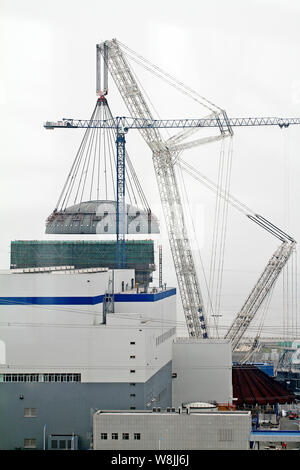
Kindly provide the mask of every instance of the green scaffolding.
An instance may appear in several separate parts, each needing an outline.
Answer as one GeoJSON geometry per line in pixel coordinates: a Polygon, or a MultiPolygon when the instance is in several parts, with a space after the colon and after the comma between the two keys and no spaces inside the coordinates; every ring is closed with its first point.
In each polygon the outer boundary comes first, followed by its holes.
{"type": "MultiPolygon", "coordinates": [[[[11,241],[11,257],[10,262],[11,268],[45,267],[58,266],[73,266],[78,269],[97,267],[107,267],[111,269],[116,269],[116,241],[110,241],[32,241],[11,241]]],[[[150,275],[155,269],[154,262],[154,244],[153,240],[127,240],[125,243],[125,269],[136,269],[136,278],[141,278],[145,281],[151,282],[150,275]]]]}

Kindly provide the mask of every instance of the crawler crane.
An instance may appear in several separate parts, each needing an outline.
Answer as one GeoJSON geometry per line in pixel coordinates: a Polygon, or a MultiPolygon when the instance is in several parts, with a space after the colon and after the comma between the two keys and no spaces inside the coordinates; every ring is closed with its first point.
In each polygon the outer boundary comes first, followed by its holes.
{"type": "MultiPolygon", "coordinates": [[[[224,110],[204,99],[201,103],[211,112],[207,117],[196,119],[154,119],[133,72],[130,67],[120,42],[115,39],[97,45],[97,91],[100,100],[108,93],[107,78],[109,71],[129,111],[130,117],[118,117],[105,120],[82,120],[66,119],[59,122],[45,122],[45,129],[62,128],[103,128],[116,130],[117,177],[117,221],[122,219],[125,195],[124,191],[125,135],[130,129],[138,129],[152,152],[152,158],[165,220],[186,323],[189,336],[195,338],[209,338],[208,321],[204,305],[186,226],[182,204],[175,172],[175,166],[179,159],[179,155],[184,149],[233,136],[233,127],[272,126],[286,127],[300,124],[300,118],[253,117],[245,118],[229,118],[224,110]],[[215,128],[219,131],[216,136],[202,138],[187,142],[187,137],[203,128],[215,128]],[[178,134],[166,140],[161,136],[160,129],[180,129],[178,134]],[[101,67],[103,67],[103,81],[101,77],[101,67]]],[[[296,241],[261,216],[254,214],[246,214],[251,219],[283,242],[273,255],[231,326],[225,337],[232,341],[233,348],[237,348],[248,326],[288,260],[295,247],[296,241]]],[[[117,227],[117,242],[126,237],[121,222],[117,227]]],[[[156,73],[160,73],[160,69],[156,68],[156,73]]]]}

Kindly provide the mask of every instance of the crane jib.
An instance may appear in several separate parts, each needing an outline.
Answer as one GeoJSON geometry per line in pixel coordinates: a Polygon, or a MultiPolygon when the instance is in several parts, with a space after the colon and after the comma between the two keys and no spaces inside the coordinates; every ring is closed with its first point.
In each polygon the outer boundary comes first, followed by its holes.
{"type": "Polygon", "coordinates": [[[200,127],[207,128],[222,128],[264,126],[278,126],[285,129],[291,125],[300,125],[300,118],[280,118],[272,117],[238,118],[225,118],[181,119],[169,119],[165,120],[145,119],[129,117],[117,117],[110,120],[87,120],[63,119],[60,121],[47,121],[44,125],[45,129],[62,128],[116,128],[121,125],[125,130],[133,129],[137,129],[194,128],[200,127]]]}

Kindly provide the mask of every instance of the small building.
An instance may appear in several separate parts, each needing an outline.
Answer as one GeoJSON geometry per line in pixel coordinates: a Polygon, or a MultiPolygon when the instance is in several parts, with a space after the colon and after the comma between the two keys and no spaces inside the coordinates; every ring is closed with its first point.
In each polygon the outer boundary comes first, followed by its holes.
{"type": "Polygon", "coordinates": [[[247,411],[208,411],[204,409],[187,407],[186,409],[180,408],[176,410],[172,408],[165,409],[155,408],[151,411],[108,411],[98,410],[93,417],[93,450],[100,450],[193,450],[248,450],[250,446],[251,424],[251,413],[247,411]]]}

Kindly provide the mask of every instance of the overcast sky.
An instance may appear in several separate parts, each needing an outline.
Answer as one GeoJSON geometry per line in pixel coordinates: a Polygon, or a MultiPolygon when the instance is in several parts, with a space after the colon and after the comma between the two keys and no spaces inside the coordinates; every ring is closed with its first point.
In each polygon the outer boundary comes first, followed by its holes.
{"type": "MultiPolygon", "coordinates": [[[[234,0],[138,1],[134,0],[107,2],[92,0],[53,0],[47,3],[36,0],[0,0],[1,73],[0,80],[1,126],[1,158],[0,187],[1,205],[0,268],[9,268],[10,240],[54,238],[44,235],[45,220],[54,208],[82,137],[81,130],[47,132],[42,126],[45,121],[68,117],[88,119],[95,104],[95,45],[103,40],[116,38],[227,111],[229,117],[250,116],[300,117],[300,69],[299,56],[300,34],[300,6],[298,0],[234,0]]],[[[236,129],[233,141],[233,161],[231,191],[234,196],[300,240],[299,197],[300,161],[299,156],[300,126],[285,130],[264,127],[236,129]]],[[[229,325],[279,242],[230,208],[229,214],[222,301],[223,324],[229,325]]],[[[207,270],[209,265],[215,197],[204,188],[187,179],[201,254],[207,270]]],[[[204,112],[192,102],[165,89],[165,85],[141,72],[141,79],[162,118],[201,117],[204,112]]],[[[127,138],[129,152],[150,203],[161,216],[149,150],[134,130],[127,138]]],[[[185,153],[184,158],[213,180],[217,179],[220,145],[213,144],[185,153]]],[[[284,294],[283,280],[279,279],[265,324],[274,326],[270,334],[276,334],[290,320],[282,319],[284,294]]],[[[168,285],[174,285],[176,280],[167,242],[162,234],[164,249],[164,277],[168,285]]],[[[109,98],[114,115],[124,115],[124,104],[111,83],[109,98]]]]}

